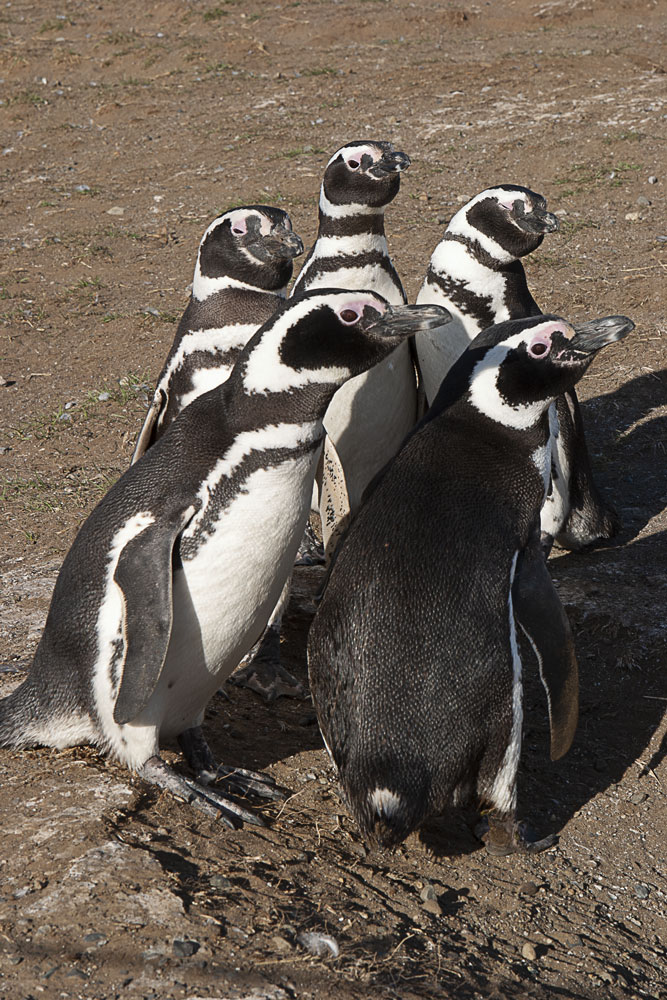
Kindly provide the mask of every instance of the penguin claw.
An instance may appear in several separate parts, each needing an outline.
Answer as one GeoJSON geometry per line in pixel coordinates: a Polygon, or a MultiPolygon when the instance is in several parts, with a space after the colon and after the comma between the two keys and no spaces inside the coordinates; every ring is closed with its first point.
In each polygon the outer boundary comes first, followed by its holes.
{"type": "Polygon", "coordinates": [[[554,846],[558,841],[558,835],[552,834],[538,840],[532,830],[526,823],[518,822],[511,817],[502,817],[489,813],[475,826],[475,835],[483,842],[487,852],[493,856],[508,856],[515,853],[524,853],[535,854],[540,853],[554,846]]]}
{"type": "Polygon", "coordinates": [[[303,537],[298,550],[294,565],[299,566],[323,565],[325,562],[325,554],[323,545],[317,537],[309,521],[306,527],[303,537]]]}
{"type": "Polygon", "coordinates": [[[236,686],[246,687],[260,695],[267,704],[271,704],[281,696],[290,697],[300,700],[308,699],[308,694],[302,684],[277,661],[273,659],[265,660],[258,654],[256,658],[230,676],[229,681],[236,686]]]}
{"type": "Polygon", "coordinates": [[[241,795],[252,795],[273,801],[279,801],[291,794],[290,790],[278,785],[271,776],[260,772],[220,765],[217,770],[215,777],[230,793],[241,795]]]}
{"type": "Polygon", "coordinates": [[[142,779],[168,792],[175,797],[186,802],[198,811],[220,822],[229,829],[238,829],[245,823],[262,827],[266,826],[264,819],[259,815],[246,809],[231,799],[178,774],[157,755],[148,759],[137,772],[142,779]]]}

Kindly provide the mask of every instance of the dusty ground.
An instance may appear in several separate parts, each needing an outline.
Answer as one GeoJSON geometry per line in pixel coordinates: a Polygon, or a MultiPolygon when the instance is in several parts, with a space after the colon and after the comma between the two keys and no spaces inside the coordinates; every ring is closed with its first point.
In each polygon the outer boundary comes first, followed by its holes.
{"type": "MultiPolygon", "coordinates": [[[[185,305],[197,244],[206,225],[222,208],[257,201],[289,208],[297,232],[313,240],[320,171],[338,144],[365,136],[392,140],[414,159],[388,217],[389,247],[413,297],[444,223],[460,203],[498,180],[525,184],[545,194],[563,224],[528,264],[531,286],[542,307],[574,319],[619,312],[635,318],[634,335],[604,352],[580,386],[597,477],[625,521],[617,545],[585,555],[555,554],[550,565],[575,628],[581,667],[581,722],[573,750],[557,765],[546,758],[543,695],[530,679],[520,807],[541,833],[558,830],[560,845],[537,859],[492,859],[480,850],[463,817],[433,822],[392,857],[367,853],[338,799],[308,703],[267,706],[235,687],[211,704],[206,727],[214,749],[227,762],[268,769],[294,792],[269,829],[228,833],[169,799],[156,797],[122,768],[89,750],[0,752],[0,998],[181,998],[644,997],[667,996],[665,642],[666,535],[664,289],[667,255],[664,43],[666,20],[655,0],[518,0],[471,5],[440,2],[157,2],[120,14],[121,4],[4,3],[0,11],[2,274],[0,297],[0,457],[4,516],[0,531],[0,682],[5,693],[24,675],[40,633],[57,569],[82,519],[127,465],[148,396],[185,305]],[[296,939],[311,930],[335,937],[340,955],[312,956],[296,939]]],[[[285,641],[285,660],[305,680],[305,642],[318,570],[300,572],[285,641]]]]}

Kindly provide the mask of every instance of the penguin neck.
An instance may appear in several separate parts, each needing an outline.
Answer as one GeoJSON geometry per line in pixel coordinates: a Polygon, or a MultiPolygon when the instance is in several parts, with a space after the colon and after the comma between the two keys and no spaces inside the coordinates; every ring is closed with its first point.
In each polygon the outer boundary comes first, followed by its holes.
{"type": "Polygon", "coordinates": [[[202,302],[214,295],[229,290],[234,290],[268,295],[285,297],[288,278],[283,285],[276,288],[264,288],[250,282],[240,280],[227,275],[222,275],[211,277],[202,274],[200,265],[198,261],[193,280],[191,298],[193,302],[202,302]]]}
{"type": "Polygon", "coordinates": [[[385,233],[384,224],[384,216],[385,206],[374,207],[359,203],[339,204],[334,203],[329,200],[322,185],[320,194],[318,240],[323,237],[351,237],[369,235],[384,237],[385,233]]]}
{"type": "Polygon", "coordinates": [[[481,245],[468,237],[446,234],[434,252],[431,263],[432,280],[442,288],[445,295],[451,294],[454,305],[458,296],[465,302],[471,294],[485,298],[491,293],[497,311],[502,299],[503,315],[491,314],[485,317],[485,325],[491,325],[499,320],[521,318],[532,315],[539,315],[541,311],[529,291],[524,268],[520,260],[515,258],[502,262],[485,251],[481,245]]]}
{"type": "Polygon", "coordinates": [[[471,235],[451,231],[447,231],[444,236],[441,245],[446,254],[446,244],[455,244],[462,245],[465,249],[467,256],[481,268],[496,272],[502,272],[514,268],[517,264],[523,273],[523,268],[518,259],[504,250],[497,244],[488,238],[483,240],[471,235]]]}

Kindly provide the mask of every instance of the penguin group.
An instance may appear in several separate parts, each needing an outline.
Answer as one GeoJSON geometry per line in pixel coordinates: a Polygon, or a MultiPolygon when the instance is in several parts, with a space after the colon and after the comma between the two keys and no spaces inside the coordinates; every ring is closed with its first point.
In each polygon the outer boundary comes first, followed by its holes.
{"type": "Polygon", "coordinates": [[[487,850],[495,854],[544,850],[555,838],[527,841],[515,816],[523,711],[520,636],[531,646],[547,696],[552,759],[567,753],[577,725],[578,679],[572,634],[545,562],[553,542],[574,550],[611,538],[619,524],[594,484],[575,387],[598,351],[629,333],[634,324],[620,315],[577,324],[541,311],[529,292],[521,260],[559,226],[540,194],[513,184],[490,186],[456,212],[432,255],[415,305],[410,305],[389,255],[383,219],[411,159],[387,141],[345,143],[327,163],[320,191],[318,235],[290,292],[293,262],[305,249],[286,212],[266,205],[237,206],[211,221],[199,245],[191,293],[128,468],[85,521],[60,569],[41,640],[26,680],[0,704],[0,746],[94,744],[142,777],[230,827],[265,821],[247,797],[275,800],[286,794],[270,776],[217,763],[201,726],[207,703],[229,676],[240,677],[267,699],[304,691],[279,662],[280,623],[295,562],[312,513],[318,513],[328,575],[308,639],[308,673],[320,729],[348,805],[366,838],[393,848],[430,816],[454,805],[473,804],[485,813],[487,850]],[[192,775],[185,777],[167,765],[159,748],[176,739],[192,775]]]}

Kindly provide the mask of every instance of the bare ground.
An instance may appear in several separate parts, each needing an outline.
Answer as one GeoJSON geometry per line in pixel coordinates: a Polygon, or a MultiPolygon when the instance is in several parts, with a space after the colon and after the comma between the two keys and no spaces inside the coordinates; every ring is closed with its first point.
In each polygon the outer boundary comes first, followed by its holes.
{"type": "MultiPolygon", "coordinates": [[[[391,252],[412,298],[444,224],[461,202],[499,180],[524,184],[546,195],[563,224],[528,264],[530,284],[541,307],[573,319],[625,312],[638,324],[633,336],[604,352],[580,386],[597,478],[623,517],[624,529],[613,546],[583,555],[555,553],[550,565],[575,630],[581,670],[581,721],[573,751],[556,765],[547,760],[543,695],[529,677],[520,807],[540,832],[559,831],[559,846],[536,858],[493,859],[480,850],[465,815],[434,820],[392,856],[367,851],[339,800],[309,705],[282,700],[272,707],[232,686],[210,705],[206,726],[214,751],[228,763],[267,769],[294,792],[267,829],[226,832],[171,799],[156,796],[128,772],[90,750],[0,752],[0,998],[288,998],[667,997],[665,639],[667,528],[665,319],[665,15],[654,0],[510,0],[503,4],[376,2],[158,2],[121,13],[120,5],[48,2],[4,4],[0,13],[2,272],[0,299],[0,462],[4,519],[0,527],[0,690],[6,694],[24,675],[42,628],[58,567],[84,517],[127,465],[148,397],[186,302],[197,244],[209,220],[230,205],[259,202],[284,206],[307,243],[315,234],[318,181],[329,154],[345,140],[389,138],[414,159],[387,219],[391,252]],[[307,931],[335,937],[340,955],[313,956],[298,940],[307,931]]],[[[283,650],[288,666],[305,681],[305,642],[319,570],[302,570],[298,577],[283,650]]]]}

